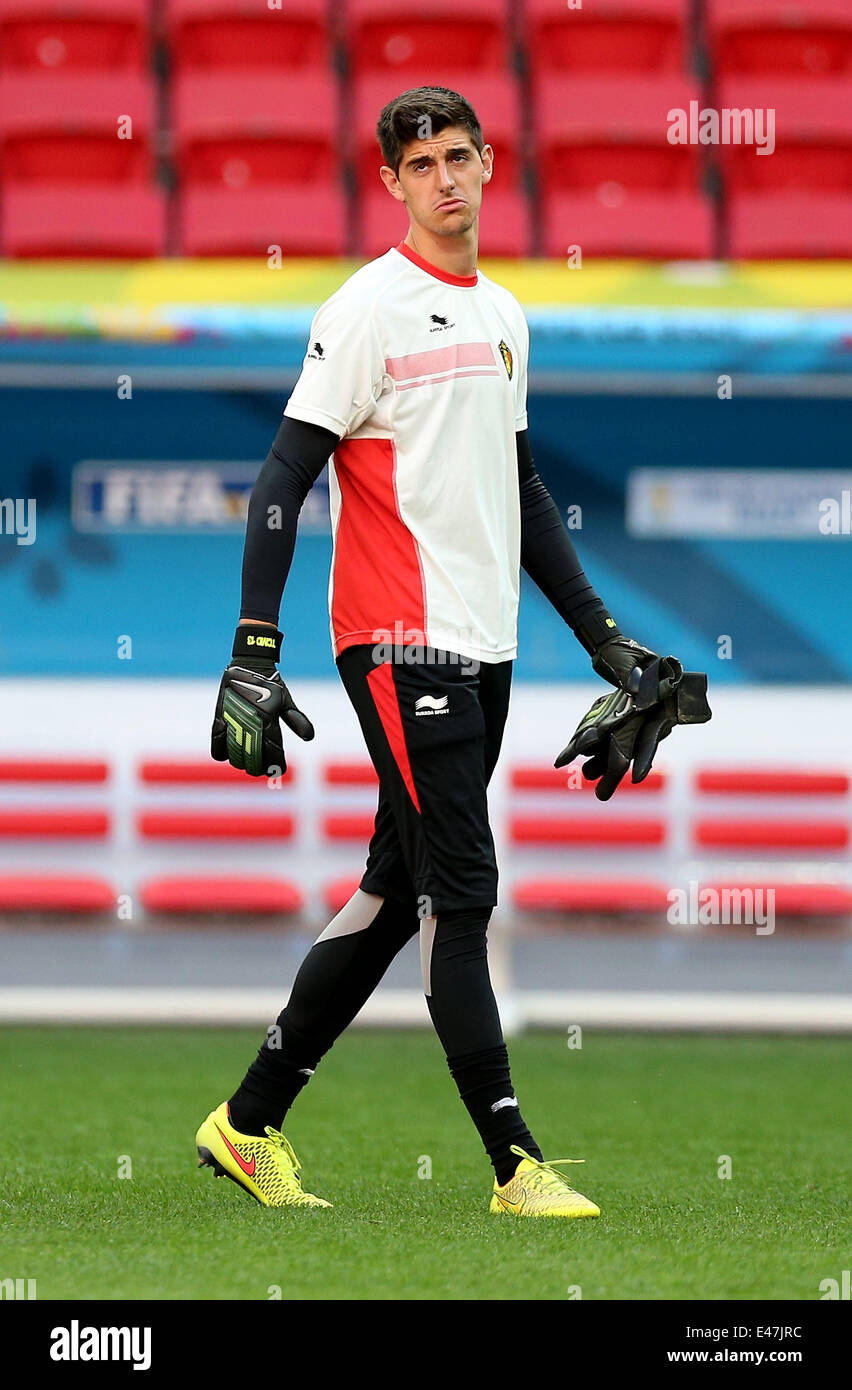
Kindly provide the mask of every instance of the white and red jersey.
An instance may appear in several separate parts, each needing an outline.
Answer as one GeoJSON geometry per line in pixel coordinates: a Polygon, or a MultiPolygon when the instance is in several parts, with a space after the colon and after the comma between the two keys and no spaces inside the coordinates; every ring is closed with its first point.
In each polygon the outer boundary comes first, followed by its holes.
{"type": "Polygon", "coordinates": [[[355,272],[316,312],[303,369],[283,414],[330,429],[342,437],[329,464],[330,504],[334,546],[329,589],[330,626],[334,655],[357,643],[421,644],[492,663],[516,657],[520,561],[520,511],[515,432],[527,428],[526,403],[529,333],[523,312],[514,295],[479,272],[465,278],[442,272],[402,243],[355,272]]]}

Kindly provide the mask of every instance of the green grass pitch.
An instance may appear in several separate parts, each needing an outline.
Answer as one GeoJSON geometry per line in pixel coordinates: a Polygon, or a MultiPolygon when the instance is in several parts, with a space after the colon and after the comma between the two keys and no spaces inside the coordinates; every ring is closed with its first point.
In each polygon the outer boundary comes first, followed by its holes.
{"type": "Polygon", "coordinates": [[[0,1277],[36,1278],[39,1299],[268,1299],[278,1286],[283,1299],[570,1299],[672,1299],[819,1300],[821,1280],[840,1277],[850,1260],[849,1041],[833,1038],[619,1035],[586,1031],[579,1051],[557,1034],[531,1034],[512,1041],[513,1076],[524,1114],[547,1157],[585,1158],[585,1165],[566,1170],[573,1184],[601,1205],[600,1220],[535,1221],[488,1215],[491,1169],[457,1095],[434,1034],[349,1032],[335,1045],[289,1116],[285,1129],[303,1163],[305,1186],[335,1202],[334,1211],[274,1211],[261,1208],[231,1183],[195,1167],[194,1132],[206,1112],[232,1092],[257,1047],[258,1033],[232,1029],[0,1028],[3,1119],[0,1202],[0,1277]],[[723,1155],[731,1158],[731,1179],[718,1177],[723,1155]],[[117,1176],[130,1158],[132,1178],[117,1176]]]}

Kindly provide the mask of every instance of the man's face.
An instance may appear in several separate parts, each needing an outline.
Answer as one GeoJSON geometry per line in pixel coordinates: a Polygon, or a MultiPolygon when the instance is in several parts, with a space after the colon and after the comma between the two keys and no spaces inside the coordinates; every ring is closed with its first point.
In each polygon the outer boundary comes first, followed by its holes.
{"type": "Polygon", "coordinates": [[[484,145],[481,157],[464,127],[445,127],[434,138],[415,139],[404,147],[397,177],[389,166],[382,166],[381,176],[392,195],[405,204],[413,223],[439,235],[451,236],[466,232],[474,225],[481,205],[483,185],[491,180],[493,152],[489,145],[484,145]]]}

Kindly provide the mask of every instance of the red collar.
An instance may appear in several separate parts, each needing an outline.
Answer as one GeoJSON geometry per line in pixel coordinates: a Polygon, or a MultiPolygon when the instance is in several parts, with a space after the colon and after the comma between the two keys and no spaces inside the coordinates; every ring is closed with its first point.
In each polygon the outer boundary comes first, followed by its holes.
{"type": "Polygon", "coordinates": [[[463,287],[475,287],[478,283],[478,272],[471,276],[458,276],[442,270],[429,263],[410,247],[401,241],[395,249],[410,260],[414,264],[434,277],[448,284],[463,287]]]}

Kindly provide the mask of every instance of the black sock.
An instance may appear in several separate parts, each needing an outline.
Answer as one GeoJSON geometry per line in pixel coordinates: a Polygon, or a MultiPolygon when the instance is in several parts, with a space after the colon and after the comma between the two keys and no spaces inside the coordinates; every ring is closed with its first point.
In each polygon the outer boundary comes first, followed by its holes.
{"type": "MultiPolygon", "coordinates": [[[[315,1071],[315,1067],[301,1066],[285,1057],[281,1048],[270,1048],[269,1041],[277,1041],[280,1034],[271,1029],[239,1087],[229,1101],[230,1122],[239,1133],[262,1136],[267,1125],[279,1129],[288,1110],[315,1071]]],[[[278,1029],[282,1029],[281,1021],[283,1014],[279,1017],[278,1029]]]]}
{"type": "MultiPolygon", "coordinates": [[[[241,1133],[262,1135],[267,1124],[279,1129],[291,1105],[312,1076],[322,1058],[367,1001],[401,947],[419,930],[416,899],[407,901],[385,898],[365,928],[318,940],[309,951],[296,976],[287,1006],[279,1015],[229,1104],[232,1123],[241,1133]]],[[[369,902],[364,908],[369,918],[369,902]]]]}
{"type": "Polygon", "coordinates": [[[521,1158],[510,1151],[513,1144],[523,1148],[535,1159],[543,1157],[519,1111],[511,1081],[508,1055],[488,971],[486,935],[491,908],[479,908],[437,913],[428,964],[429,982],[428,1007],[461,1097],[479,1133],[494,1168],[497,1181],[502,1186],[512,1177],[521,1158]]]}
{"type": "Polygon", "coordinates": [[[448,1065],[463,1101],[479,1133],[494,1168],[496,1180],[502,1186],[512,1178],[521,1158],[510,1151],[513,1145],[523,1148],[532,1157],[541,1160],[542,1154],[521,1115],[511,1082],[508,1053],[504,1042],[484,1051],[448,1059],[448,1065]]]}

